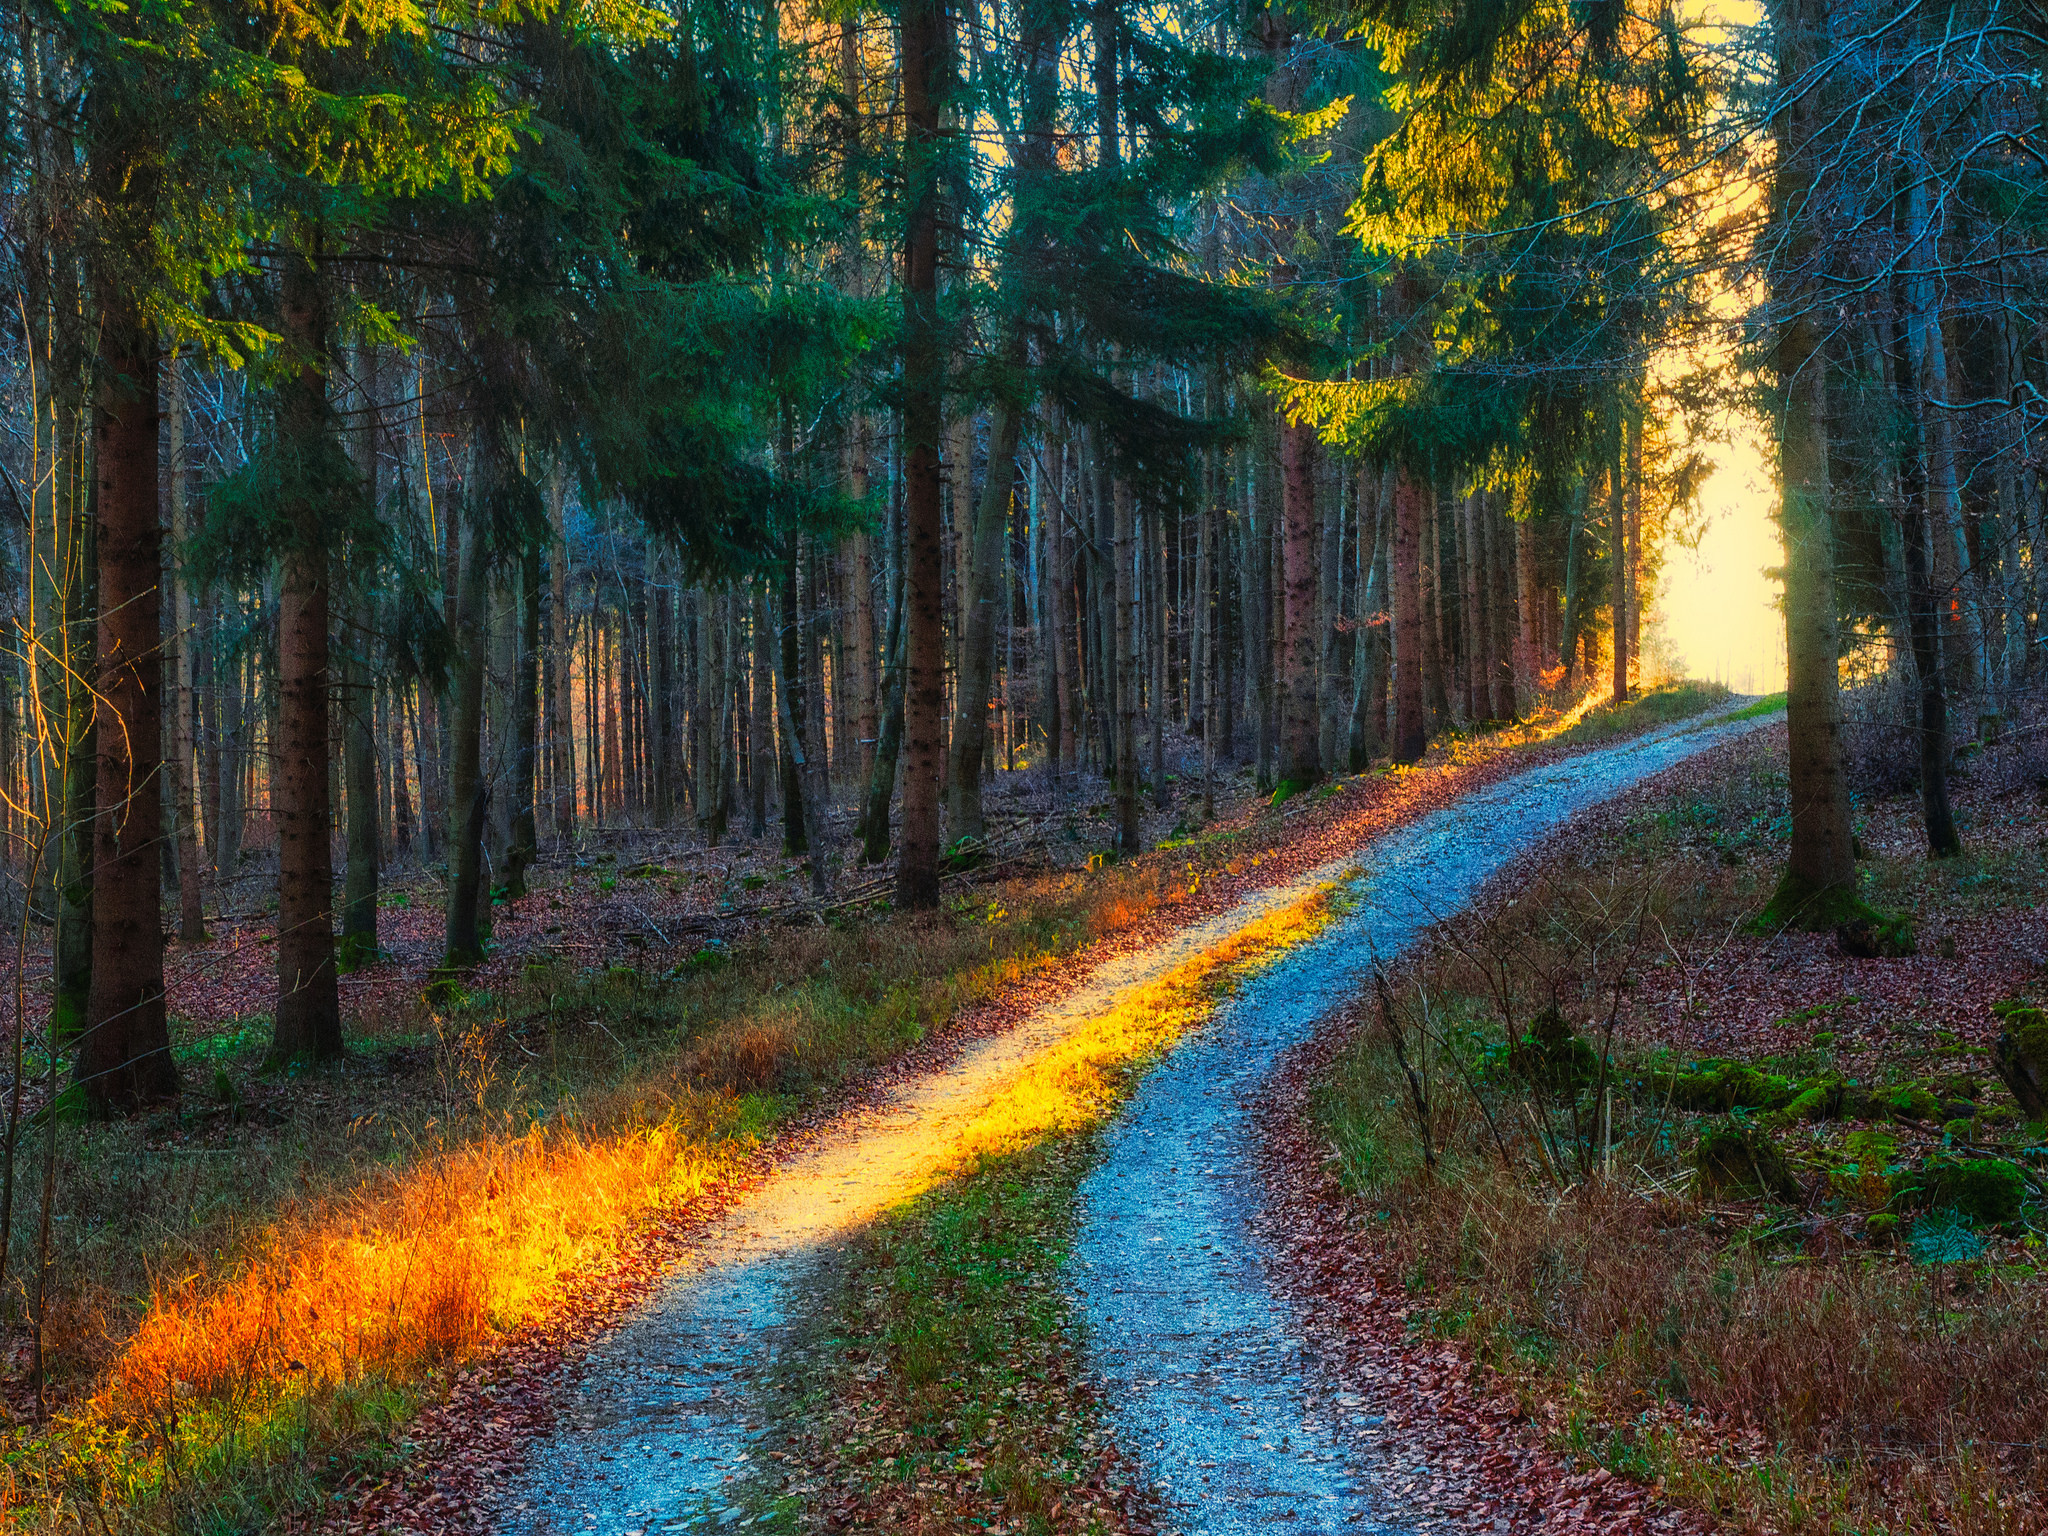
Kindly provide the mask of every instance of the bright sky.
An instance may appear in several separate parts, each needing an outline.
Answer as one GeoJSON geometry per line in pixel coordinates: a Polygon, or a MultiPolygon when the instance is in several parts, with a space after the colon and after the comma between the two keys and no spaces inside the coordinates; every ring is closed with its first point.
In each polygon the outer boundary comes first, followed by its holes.
{"type": "Polygon", "coordinates": [[[1756,429],[1744,424],[1728,445],[1706,445],[1717,467],[1701,492],[1709,522],[1697,554],[1677,547],[1668,552],[1657,614],[1666,641],[1675,653],[1669,664],[1679,674],[1721,681],[1741,693],[1772,693],[1785,688],[1783,621],[1776,604],[1780,587],[1763,572],[1782,563],[1782,547],[1770,515],[1776,500],[1775,479],[1756,429]]]}

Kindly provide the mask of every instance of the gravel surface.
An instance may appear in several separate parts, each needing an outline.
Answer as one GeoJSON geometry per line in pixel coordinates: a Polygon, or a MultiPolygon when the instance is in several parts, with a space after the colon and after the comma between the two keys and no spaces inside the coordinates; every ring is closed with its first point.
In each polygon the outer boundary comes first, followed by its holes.
{"type": "Polygon", "coordinates": [[[957,1137],[980,1109],[1032,1060],[1086,1021],[1111,1010],[1125,992],[1152,982],[1258,919],[1300,900],[1349,868],[1349,856],[1254,892],[1224,910],[1155,942],[1109,957],[1079,986],[1004,1032],[975,1043],[948,1065],[890,1087],[878,1101],[815,1139],[709,1230],[652,1301],[590,1347],[552,1435],[533,1447],[526,1469],[496,1500],[492,1529],[541,1536],[578,1532],[599,1536],[735,1526],[749,1513],[743,1500],[752,1449],[761,1432],[752,1383],[771,1368],[784,1341],[786,1309],[854,1229],[932,1183],[954,1164],[957,1137]]]}
{"type": "Polygon", "coordinates": [[[1375,1448],[1376,1415],[1369,1400],[1320,1398],[1303,1341],[1267,1281],[1264,1249],[1248,1229],[1260,1184],[1251,1136],[1253,1101],[1278,1058],[1364,985],[1376,958],[1392,959],[1424,929],[1468,903],[1488,878],[1538,837],[1574,814],[1693,754],[1770,723],[1773,719],[1684,723],[1524,774],[1471,794],[1317,875],[1343,875],[1348,911],[1320,935],[1252,978],[1213,1020],[1148,1076],[1109,1135],[1104,1162],[1085,1185],[1073,1280],[1089,1330],[1091,1352],[1123,1448],[1143,1458],[1186,1532],[1360,1532],[1416,1529],[1386,1487],[1428,1473],[1375,1448]]]}

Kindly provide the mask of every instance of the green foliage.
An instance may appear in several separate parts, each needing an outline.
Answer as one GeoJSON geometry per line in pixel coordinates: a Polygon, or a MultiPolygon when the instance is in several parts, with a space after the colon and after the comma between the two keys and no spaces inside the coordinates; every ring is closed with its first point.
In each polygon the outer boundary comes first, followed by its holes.
{"type": "Polygon", "coordinates": [[[1788,1202],[1797,1198],[1800,1188],[1780,1147],[1758,1127],[1722,1124],[1711,1128],[1700,1137],[1692,1159],[1702,1189],[1709,1194],[1731,1194],[1741,1197],[1762,1195],[1788,1202]]]}
{"type": "Polygon", "coordinates": [[[2001,1160],[1985,1158],[1939,1158],[1928,1161],[1919,1170],[1897,1182],[1899,1198],[1906,1207],[1958,1213],[1971,1222],[1990,1225],[2017,1221],[2031,1189],[2019,1168],[2001,1160]]]}

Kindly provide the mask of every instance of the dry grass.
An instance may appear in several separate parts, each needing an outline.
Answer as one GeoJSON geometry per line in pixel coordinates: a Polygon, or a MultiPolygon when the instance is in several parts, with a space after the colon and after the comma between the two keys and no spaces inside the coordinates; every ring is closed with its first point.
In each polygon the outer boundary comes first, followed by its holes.
{"type": "MultiPolygon", "coordinates": [[[[1171,858],[1011,882],[937,917],[884,916],[771,932],[730,948],[650,957],[652,971],[534,968],[507,991],[384,1022],[382,1037],[340,1069],[282,1081],[258,1073],[262,1028],[186,1045],[188,1079],[216,1074],[214,1100],[157,1122],[65,1127],[51,1343],[72,1390],[48,1429],[17,1431],[0,1505],[23,1526],[70,1529],[109,1509],[136,1530],[275,1517],[352,1459],[381,1457],[419,1394],[434,1392],[438,1373],[561,1303],[565,1279],[598,1266],[649,1215],[726,1181],[781,1118],[1090,941],[1148,921],[1188,894],[1186,850],[1171,858]]],[[[1133,1055],[1161,1047],[1193,1007],[1165,985],[1074,1041],[991,1106],[976,1132],[980,1149],[1069,1123],[1133,1055]]],[[[1197,966],[1198,978],[1243,956],[1242,943],[1197,966]]]]}
{"type": "MultiPolygon", "coordinates": [[[[1686,1151],[1702,1124],[1633,1089],[1645,1040],[1684,1038],[1672,1019],[1629,1019],[1654,966],[1728,965],[1728,936],[1766,893],[1782,851],[1783,779],[1761,771],[1736,773],[1638,816],[1521,885],[1483,917],[1455,924],[1399,978],[1395,1012],[1410,1060],[1423,1072],[1436,1170],[1425,1168],[1412,1090],[1370,999],[1315,1107],[1345,1182],[1381,1220],[1366,1224],[1382,1260],[1419,1300],[1426,1326],[1459,1340],[1518,1383],[1560,1437],[1601,1461],[1748,1528],[1815,1533],[1915,1532],[2002,1536],[2042,1530],[2048,1502],[2048,1293],[2039,1232],[1988,1237],[1977,1260],[1927,1263],[1872,1236],[1863,1219],[1868,1182],[1843,1178],[1845,1125],[1788,1126],[1775,1131],[1809,1189],[1802,1205],[1703,1197],[1691,1182],[1686,1151]],[[1522,1027],[1552,998],[1601,1046],[1603,1020],[1617,1018],[1611,1161],[1597,1094],[1530,1085],[1507,1063],[1504,1010],[1522,1027]]],[[[2037,899],[2038,856],[2023,870],[2000,849],[1959,872],[1907,855],[1878,857],[1871,884],[1881,899],[1921,918],[2037,899]]],[[[1868,1083],[1924,1067],[1902,1022],[1891,1046],[1844,1038],[1820,1057],[1868,1083]]]]}

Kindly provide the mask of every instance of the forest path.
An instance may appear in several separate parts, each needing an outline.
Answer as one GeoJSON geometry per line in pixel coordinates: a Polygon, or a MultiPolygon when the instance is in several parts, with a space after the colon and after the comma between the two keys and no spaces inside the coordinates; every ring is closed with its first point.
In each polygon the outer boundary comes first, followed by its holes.
{"type": "MultiPolygon", "coordinates": [[[[1454,807],[1272,887],[1150,945],[1106,959],[1081,986],[934,1071],[890,1087],[872,1106],[848,1115],[775,1169],[760,1189],[711,1226],[650,1302],[590,1347],[555,1426],[497,1497],[491,1529],[537,1536],[629,1536],[736,1525],[747,1509],[729,1500],[749,1479],[753,1448],[766,1431],[755,1383],[776,1367],[813,1272],[866,1222],[944,1176],[973,1117],[1038,1057],[1120,1000],[1259,920],[1354,872],[1361,854],[1393,849],[1392,878],[1441,856],[1448,874],[1435,910],[1402,899],[1383,940],[1364,906],[1308,950],[1260,977],[1213,1031],[1182,1047],[1158,1073],[1165,1090],[1144,1089],[1103,1173],[1093,1180],[1084,1253],[1093,1270],[1089,1310],[1099,1327],[1117,1313],[1103,1309],[1124,1274],[1137,1335],[1104,1362],[1127,1394],[1119,1412],[1131,1447],[1151,1450],[1161,1428],[1193,1455],[1223,1423],[1184,1400],[1211,1377],[1182,1372],[1174,1349],[1200,1353],[1204,1372],[1218,1367],[1217,1340],[1194,1332],[1180,1299],[1190,1260],[1207,1264],[1220,1291],[1201,1316],[1232,1330],[1221,1369],[1242,1374],[1284,1335],[1251,1260],[1202,1254],[1202,1239],[1244,1242],[1236,1179],[1209,1181],[1178,1148],[1215,1141],[1211,1163],[1235,1176],[1242,1161],[1226,1145],[1242,1118],[1241,1098],[1280,1051],[1324,1013],[1359,969],[1346,949],[1366,934],[1388,947],[1468,895],[1486,873],[1562,817],[1742,728],[1686,722],[1473,792],[1454,807]],[[1173,1266],[1143,1283],[1148,1309],[1140,1306],[1132,1262],[1173,1266]],[[1159,1189],[1111,1188],[1117,1178],[1164,1178],[1159,1189]],[[1165,1125],[1177,1102],[1197,1116],[1186,1126],[1165,1125]]],[[[1297,1378],[1255,1387],[1302,1424],[1297,1378]]],[[[1166,1457],[1176,1488],[1193,1461],[1166,1457]]],[[[1246,1464],[1262,1487],[1277,1462],[1246,1464]]]]}
{"type": "Polygon", "coordinates": [[[1432,924],[1468,905],[1488,878],[1567,817],[1699,752],[1779,719],[1688,721],[1505,780],[1373,842],[1369,865],[1342,882],[1336,922],[1250,977],[1207,1023],[1147,1076],[1108,1134],[1104,1160],[1086,1181],[1071,1279],[1088,1325],[1091,1357],[1122,1446],[1164,1490],[1179,1529],[1208,1536],[1279,1530],[1304,1535],[1410,1530],[1392,1483],[1424,1472],[1375,1449],[1372,1404],[1355,1396],[1333,1401],[1318,1395],[1307,1348],[1268,1282],[1265,1252],[1249,1226],[1261,1195],[1252,1134],[1257,1096],[1279,1057],[1367,984],[1375,959],[1391,960],[1432,924]]]}
{"type": "Polygon", "coordinates": [[[1125,995],[1160,978],[1256,921],[1300,901],[1350,868],[1355,852],[1263,889],[1158,941],[1104,959],[1081,986],[1033,1012],[1015,1027],[970,1046],[946,1066],[888,1088],[874,1105],[848,1114],[774,1170],[763,1186],[708,1229],[651,1302],[593,1344],[552,1436],[534,1447],[526,1469],[498,1497],[493,1530],[621,1536],[737,1522],[744,1511],[724,1496],[744,1480],[762,1425],[752,1384],[776,1365],[797,1303],[816,1267],[873,1217],[929,1186],[957,1164],[962,1135],[979,1112],[1029,1065],[1084,1024],[1113,1010],[1125,995]]]}

